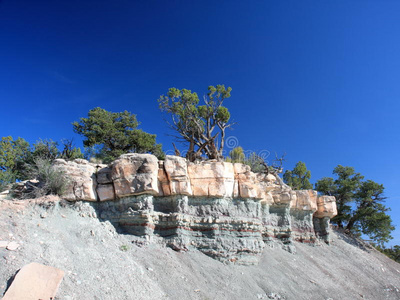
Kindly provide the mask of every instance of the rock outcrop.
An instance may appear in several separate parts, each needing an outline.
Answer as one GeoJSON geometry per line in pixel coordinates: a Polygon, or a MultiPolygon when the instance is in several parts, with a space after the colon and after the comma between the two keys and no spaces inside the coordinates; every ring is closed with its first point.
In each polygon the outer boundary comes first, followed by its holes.
{"type": "Polygon", "coordinates": [[[194,247],[208,255],[220,260],[248,264],[255,263],[266,244],[278,244],[290,251],[295,251],[293,241],[315,244],[321,239],[329,244],[329,219],[337,214],[335,197],[321,196],[311,190],[294,191],[278,177],[271,174],[253,173],[247,165],[213,161],[205,161],[198,163],[191,163],[180,157],[167,155],[164,161],[158,161],[155,156],[148,154],[125,154],[108,166],[91,164],[84,160],[76,160],[72,162],[56,160],[55,167],[64,171],[71,178],[65,198],[70,201],[97,201],[96,205],[102,218],[109,220],[127,233],[141,237],[147,242],[160,237],[171,247],[176,250],[185,251],[194,247]]]}
{"type": "Polygon", "coordinates": [[[97,195],[96,190],[97,186],[96,167],[91,164],[87,161],[83,159],[77,159],[72,162],[67,162],[62,159],[56,159],[54,162],[54,167],[59,170],[63,171],[69,179],[67,183],[67,190],[64,196],[65,199],[71,201],[76,201],[80,200],[89,201],[97,201],[97,195]]]}

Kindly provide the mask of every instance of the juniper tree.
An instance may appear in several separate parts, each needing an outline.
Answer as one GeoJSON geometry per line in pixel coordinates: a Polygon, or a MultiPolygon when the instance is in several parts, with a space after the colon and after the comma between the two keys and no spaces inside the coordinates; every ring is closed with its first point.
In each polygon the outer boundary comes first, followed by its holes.
{"type": "Polygon", "coordinates": [[[384,186],[371,180],[363,181],[364,177],[360,174],[355,172],[353,168],[339,165],[334,169],[333,174],[336,175],[336,179],[328,177],[323,178],[317,182],[315,186],[316,190],[326,195],[335,196],[336,200],[338,215],[331,219],[331,222],[348,231],[353,233],[364,234],[368,236],[377,243],[382,244],[392,238],[390,234],[394,229],[391,218],[387,213],[390,209],[383,204],[386,197],[384,197],[384,186]]]}
{"type": "Polygon", "coordinates": [[[284,182],[294,189],[295,190],[297,190],[312,189],[313,187],[309,180],[311,177],[311,173],[307,168],[304,162],[299,161],[295,166],[293,170],[292,171],[288,170],[287,169],[283,175],[284,182]]]}
{"type": "Polygon", "coordinates": [[[161,144],[156,144],[156,135],[147,133],[142,130],[137,128],[140,124],[137,120],[135,115],[127,111],[119,112],[110,112],[98,107],[88,111],[88,118],[81,118],[79,122],[73,122],[73,131],[86,137],[83,143],[85,147],[91,147],[97,145],[101,147],[99,155],[105,162],[110,162],[122,154],[130,152],[143,153],[151,153],[162,159],[164,155],[161,144]]]}
{"type": "Polygon", "coordinates": [[[215,159],[222,160],[225,137],[225,130],[234,124],[229,122],[230,118],[230,114],[227,108],[223,104],[224,100],[230,97],[231,87],[225,88],[224,85],[208,86],[208,92],[203,98],[204,105],[199,105],[199,99],[198,95],[190,90],[184,89],[170,88],[167,94],[161,95],[158,100],[160,110],[170,115],[170,120],[168,123],[171,129],[175,132],[174,136],[180,141],[188,144],[188,151],[187,158],[191,161],[193,161],[204,153],[209,159],[215,159]]]}

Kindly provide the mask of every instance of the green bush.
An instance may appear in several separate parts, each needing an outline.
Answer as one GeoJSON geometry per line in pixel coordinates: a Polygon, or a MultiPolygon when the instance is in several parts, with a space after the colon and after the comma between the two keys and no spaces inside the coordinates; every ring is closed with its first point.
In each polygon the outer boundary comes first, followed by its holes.
{"type": "Polygon", "coordinates": [[[61,171],[53,167],[50,160],[41,158],[35,158],[34,163],[28,166],[28,170],[30,177],[36,179],[39,183],[30,184],[28,191],[24,194],[23,198],[36,198],[51,194],[60,196],[64,194],[68,183],[68,179],[66,175],[61,171]]]}

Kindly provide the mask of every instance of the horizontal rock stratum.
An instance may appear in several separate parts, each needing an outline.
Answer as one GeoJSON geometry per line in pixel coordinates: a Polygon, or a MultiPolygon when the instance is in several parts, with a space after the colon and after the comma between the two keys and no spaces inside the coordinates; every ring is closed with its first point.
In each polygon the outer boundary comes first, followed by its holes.
{"type": "Polygon", "coordinates": [[[121,156],[109,165],[97,165],[81,159],[70,162],[60,159],[54,161],[54,167],[64,172],[69,177],[68,186],[64,198],[70,201],[92,201],[100,212],[101,218],[109,220],[126,232],[141,237],[148,241],[161,236],[169,246],[177,250],[186,250],[194,247],[219,260],[248,264],[257,263],[257,257],[262,251],[266,243],[277,243],[291,251],[295,250],[292,241],[315,243],[320,239],[329,242],[329,220],[337,214],[335,197],[323,196],[312,190],[293,190],[276,175],[251,172],[249,166],[238,163],[207,161],[192,163],[181,157],[167,155],[164,161],[159,161],[154,155],[130,153],[121,156]]]}

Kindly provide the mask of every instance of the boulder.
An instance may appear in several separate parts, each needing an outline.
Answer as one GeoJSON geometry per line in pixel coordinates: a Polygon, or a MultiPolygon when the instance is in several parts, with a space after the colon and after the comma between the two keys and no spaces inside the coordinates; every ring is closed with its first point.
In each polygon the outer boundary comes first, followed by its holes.
{"type": "Polygon", "coordinates": [[[100,184],[105,184],[112,183],[111,172],[111,168],[106,166],[101,168],[97,171],[97,183],[100,184]]]}
{"type": "Polygon", "coordinates": [[[274,175],[270,174],[260,173],[256,173],[256,180],[255,184],[257,193],[257,198],[262,200],[262,202],[268,204],[272,204],[273,200],[272,196],[270,192],[276,191],[280,190],[280,185],[276,184],[276,178],[274,175]]]}
{"type": "Polygon", "coordinates": [[[192,195],[192,190],[189,177],[188,172],[187,160],[185,158],[177,156],[167,155],[164,162],[164,169],[166,173],[169,182],[170,192],[173,195],[192,195]]]}
{"type": "Polygon", "coordinates": [[[233,197],[234,179],[234,169],[232,163],[212,161],[206,161],[198,164],[192,163],[188,164],[188,169],[193,195],[194,196],[219,197],[233,197]]]}
{"type": "Polygon", "coordinates": [[[235,182],[234,187],[234,194],[233,192],[234,197],[249,198],[262,198],[262,193],[261,193],[258,185],[257,176],[255,173],[251,172],[250,166],[239,163],[233,163],[234,169],[235,182]]]}
{"type": "Polygon", "coordinates": [[[31,263],[24,266],[16,275],[11,285],[2,299],[5,300],[38,299],[54,299],[64,275],[64,271],[53,267],[47,266],[37,263],[31,263]]]}
{"type": "Polygon", "coordinates": [[[99,184],[97,187],[97,193],[99,200],[100,201],[104,201],[115,200],[115,198],[116,198],[113,184],[99,184]]]}
{"type": "Polygon", "coordinates": [[[317,199],[317,210],[314,214],[314,217],[318,218],[322,218],[327,217],[331,218],[337,215],[337,213],[336,200],[334,196],[319,196],[317,199]]]}
{"type": "Polygon", "coordinates": [[[147,154],[128,153],[130,154],[123,154],[111,164],[111,179],[113,180],[116,197],[121,197],[146,193],[155,195],[159,194],[158,183],[157,179],[158,175],[158,159],[153,155],[147,154]]]}
{"type": "Polygon", "coordinates": [[[295,194],[292,197],[291,205],[290,207],[294,209],[311,211],[315,212],[317,209],[317,201],[318,195],[317,191],[309,190],[297,190],[292,192],[295,194]]]}
{"type": "Polygon", "coordinates": [[[281,204],[290,205],[292,198],[293,195],[290,192],[286,191],[285,192],[274,194],[273,195],[273,199],[275,204],[281,204]]]}
{"type": "Polygon", "coordinates": [[[262,203],[260,204],[269,204],[269,205],[274,203],[273,196],[272,197],[271,193],[265,193],[263,197],[260,202],[262,203]]]}
{"type": "Polygon", "coordinates": [[[68,161],[68,162],[63,159],[56,159],[53,163],[53,167],[63,172],[67,176],[68,180],[66,191],[62,198],[71,201],[77,201],[81,200],[90,201],[97,201],[96,188],[97,184],[96,175],[96,170],[95,166],[90,163],[86,160],[82,159],[77,159],[73,161],[68,161]]]}

